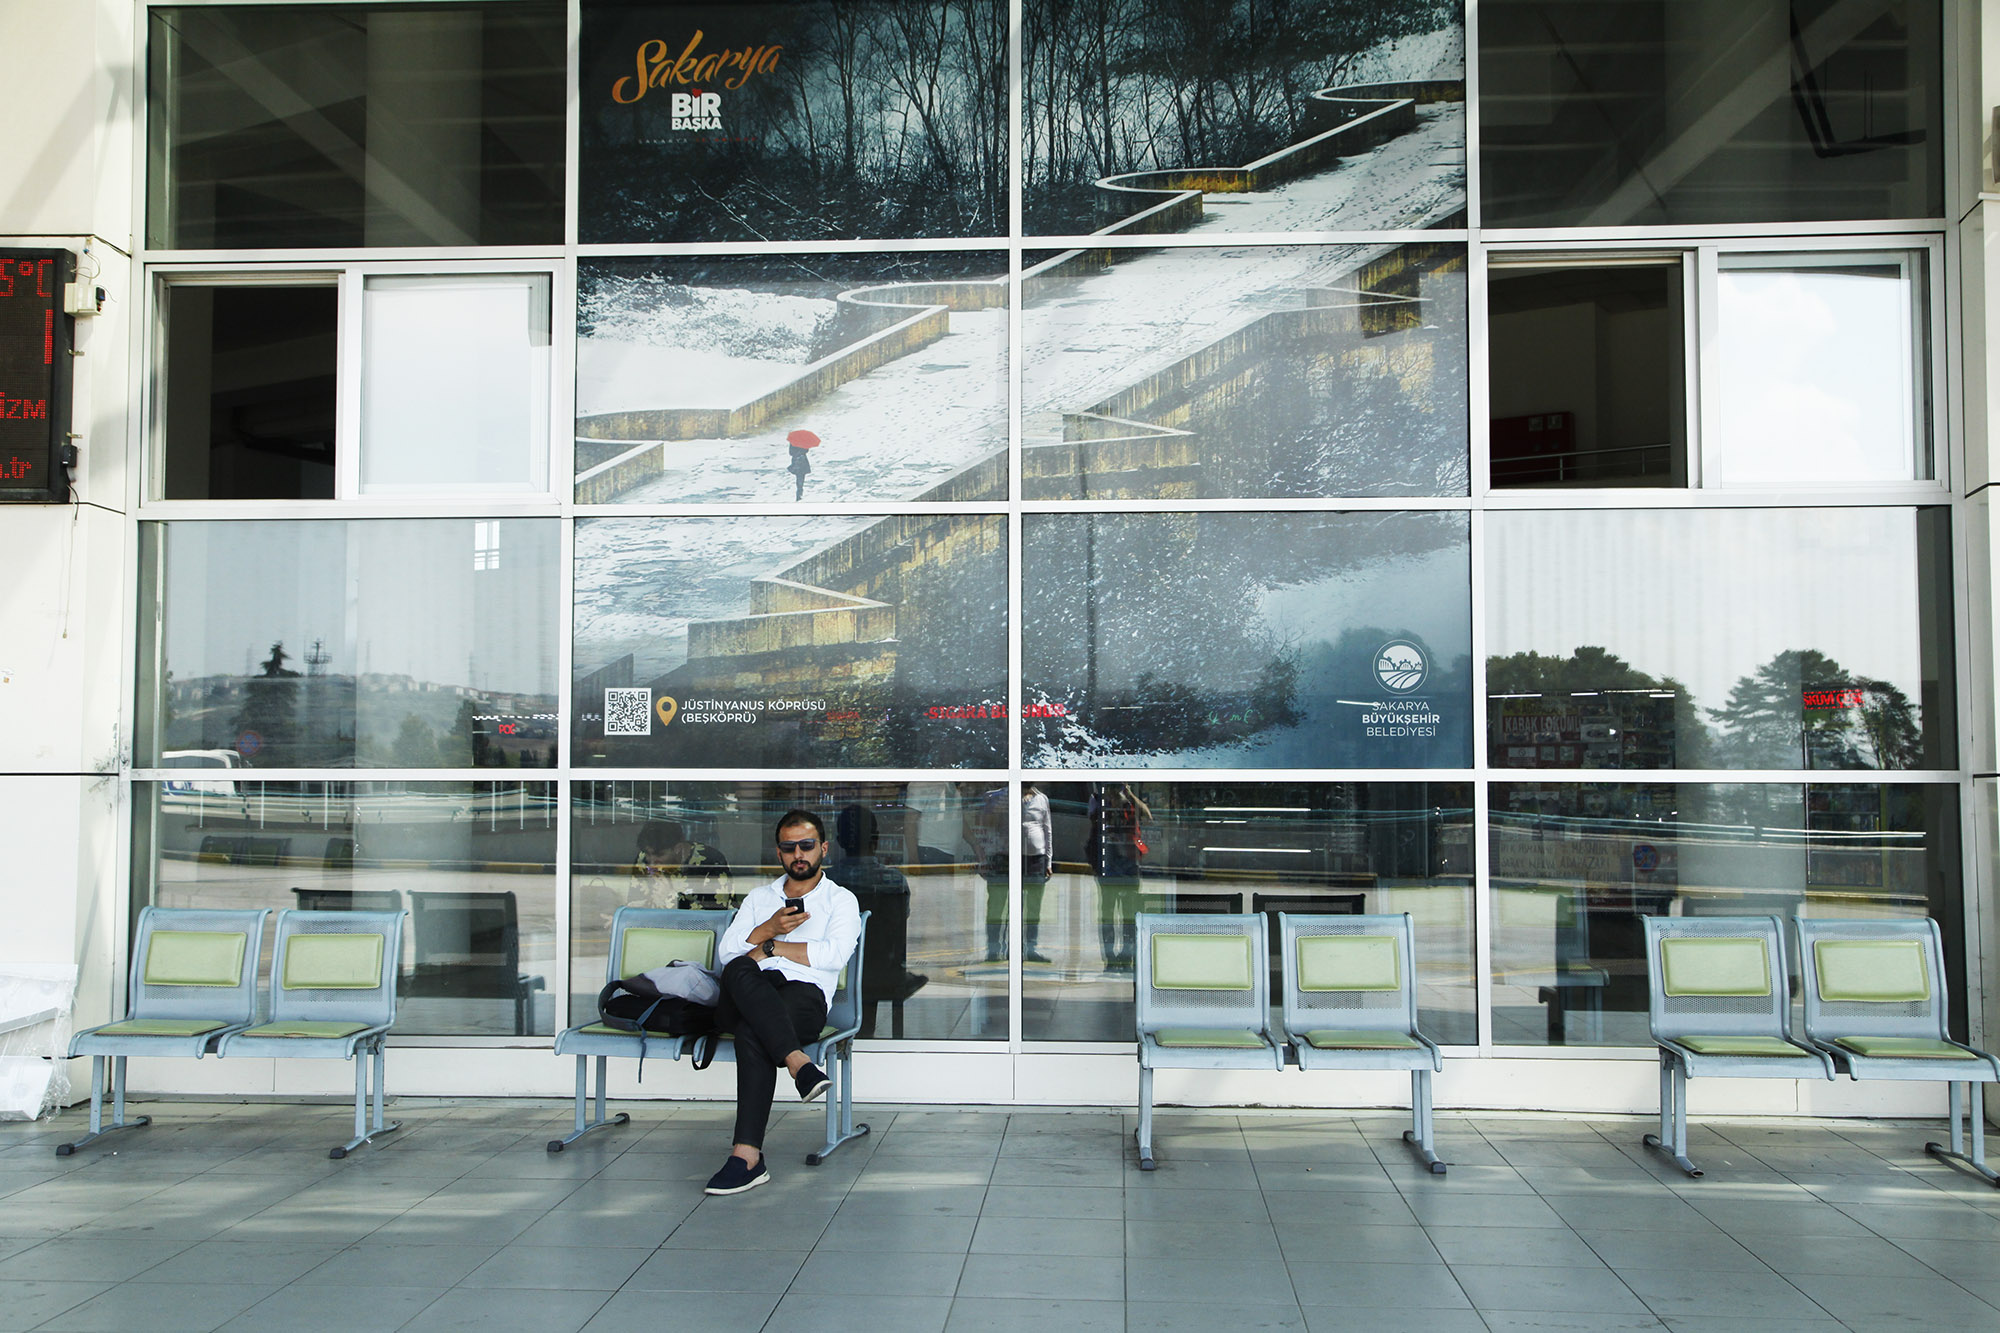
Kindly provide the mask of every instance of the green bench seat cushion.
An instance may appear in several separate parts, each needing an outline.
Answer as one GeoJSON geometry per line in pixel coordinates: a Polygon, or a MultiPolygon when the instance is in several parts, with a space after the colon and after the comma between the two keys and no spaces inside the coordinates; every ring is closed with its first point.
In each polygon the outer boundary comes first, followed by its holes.
{"type": "Polygon", "coordinates": [[[1803,1048],[1776,1037],[1757,1035],[1695,1035],[1672,1038],[1676,1043],[1700,1055],[1735,1057],[1796,1057],[1808,1054],[1803,1048]]]}
{"type": "Polygon", "coordinates": [[[689,961],[705,966],[713,966],[716,936],[714,931],[704,928],[631,927],[625,931],[619,963],[619,976],[632,977],[676,961],[689,961]]]}
{"type": "Polygon", "coordinates": [[[1930,1038],[1887,1036],[1850,1036],[1833,1038],[1834,1044],[1864,1057],[1939,1060],[1978,1060],[1976,1055],[1941,1040],[1930,1038]]]}
{"type": "Polygon", "coordinates": [[[1303,1034],[1306,1043],[1317,1049],[1348,1049],[1371,1050],[1414,1049],[1421,1045],[1412,1036],[1400,1032],[1384,1030],[1330,1029],[1314,1029],[1303,1034]]]}
{"type": "Polygon", "coordinates": [[[1202,1048],[1257,1049],[1268,1047],[1268,1043],[1259,1033],[1246,1029],[1182,1027],[1171,1027],[1158,1030],[1151,1035],[1159,1046],[1170,1048],[1202,1048]]]}
{"type": "Polygon", "coordinates": [[[1769,958],[1765,940],[1754,937],[1682,937],[1663,940],[1660,944],[1663,994],[1673,997],[1727,997],[1762,996],[1771,994],[1769,958]]]}
{"type": "Polygon", "coordinates": [[[320,1039],[338,1039],[366,1030],[370,1025],[358,1022],[330,1020],[292,1020],[267,1023],[247,1029],[241,1036],[255,1038],[320,1039]]]}
{"type": "Polygon", "coordinates": [[[95,1035],[187,1038],[219,1030],[231,1025],[225,1020],[189,1018],[185,1019],[130,1019],[99,1028],[95,1035]]]}
{"type": "Polygon", "coordinates": [[[1814,950],[1819,998],[1824,1003],[1923,1003],[1932,997],[1925,943],[1914,939],[1897,940],[1816,940],[1814,950]]]}
{"type": "Polygon", "coordinates": [[[380,933],[329,933],[291,935],[285,943],[282,985],[285,990],[318,989],[371,990],[382,986],[384,938],[380,933]]]}
{"type": "Polygon", "coordinates": [[[1298,986],[1304,992],[1356,991],[1397,991],[1401,985],[1401,952],[1398,937],[1387,935],[1326,935],[1301,937],[1297,940],[1298,986]]]}
{"type": "Polygon", "coordinates": [[[141,981],[147,986],[191,986],[233,988],[243,984],[242,972],[248,937],[242,932],[155,930],[150,932],[141,981]]]}
{"type": "Polygon", "coordinates": [[[1152,936],[1151,985],[1157,989],[1212,990],[1250,990],[1254,980],[1252,940],[1245,934],[1159,934],[1152,936]]]}

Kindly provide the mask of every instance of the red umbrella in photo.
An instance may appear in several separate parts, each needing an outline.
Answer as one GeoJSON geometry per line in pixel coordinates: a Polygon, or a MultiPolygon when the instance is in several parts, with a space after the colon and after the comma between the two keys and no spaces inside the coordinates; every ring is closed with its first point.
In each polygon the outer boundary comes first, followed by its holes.
{"type": "Polygon", "coordinates": [[[787,434],[790,461],[786,470],[795,477],[795,500],[802,500],[805,479],[812,469],[807,452],[820,444],[820,439],[815,433],[805,429],[796,429],[787,434]]]}
{"type": "Polygon", "coordinates": [[[819,436],[807,429],[797,429],[787,433],[787,441],[790,446],[803,449],[811,449],[818,446],[821,442],[819,436]]]}

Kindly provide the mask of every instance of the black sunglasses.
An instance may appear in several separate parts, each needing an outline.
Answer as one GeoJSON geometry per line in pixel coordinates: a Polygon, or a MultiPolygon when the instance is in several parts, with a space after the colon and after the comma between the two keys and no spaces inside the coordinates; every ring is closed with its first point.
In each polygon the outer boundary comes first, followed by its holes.
{"type": "Polygon", "coordinates": [[[814,838],[805,838],[794,841],[778,841],[776,845],[781,852],[790,853],[797,851],[811,852],[819,845],[819,840],[814,838]]]}

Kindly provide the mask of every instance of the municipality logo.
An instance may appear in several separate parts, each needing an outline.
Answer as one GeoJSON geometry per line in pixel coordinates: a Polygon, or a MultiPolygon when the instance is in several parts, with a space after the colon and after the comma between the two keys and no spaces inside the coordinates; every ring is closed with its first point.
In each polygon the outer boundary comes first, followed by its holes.
{"type": "Polygon", "coordinates": [[[1374,670],[1377,679],[1384,689],[1397,694],[1409,694],[1421,688],[1428,677],[1428,661],[1422,649],[1408,640],[1397,639],[1386,642],[1377,651],[1374,661],[1374,670]]]}

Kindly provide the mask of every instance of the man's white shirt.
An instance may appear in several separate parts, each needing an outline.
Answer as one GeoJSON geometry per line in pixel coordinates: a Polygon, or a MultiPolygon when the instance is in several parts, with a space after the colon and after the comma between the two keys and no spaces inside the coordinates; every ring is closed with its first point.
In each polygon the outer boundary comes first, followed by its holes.
{"type": "MultiPolygon", "coordinates": [[[[855,895],[823,874],[816,886],[802,898],[808,918],[794,930],[775,937],[779,943],[805,943],[809,962],[803,965],[781,955],[771,957],[753,956],[761,969],[778,971],[788,979],[813,983],[822,989],[830,1009],[841,969],[850,961],[860,932],[860,908],[855,895]]],[[[785,905],[787,877],[782,876],[748,892],[723,936],[717,954],[717,968],[752,952],[749,934],[785,905]]]]}

